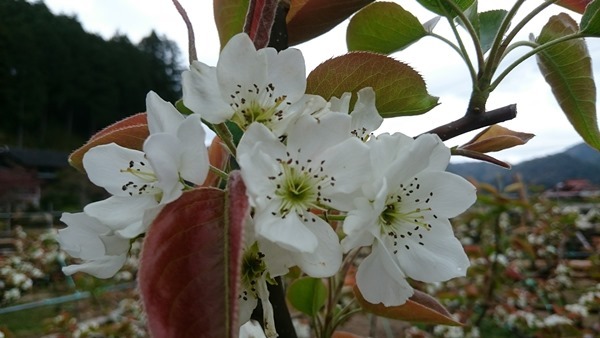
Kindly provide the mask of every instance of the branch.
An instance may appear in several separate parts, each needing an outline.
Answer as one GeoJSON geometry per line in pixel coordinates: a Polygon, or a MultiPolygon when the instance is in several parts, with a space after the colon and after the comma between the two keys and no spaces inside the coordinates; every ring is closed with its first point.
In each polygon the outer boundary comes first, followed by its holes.
{"type": "Polygon", "coordinates": [[[444,141],[466,133],[480,128],[488,126],[515,118],[517,114],[516,104],[513,104],[503,107],[480,114],[468,114],[459,119],[426,132],[436,134],[444,141]]]}

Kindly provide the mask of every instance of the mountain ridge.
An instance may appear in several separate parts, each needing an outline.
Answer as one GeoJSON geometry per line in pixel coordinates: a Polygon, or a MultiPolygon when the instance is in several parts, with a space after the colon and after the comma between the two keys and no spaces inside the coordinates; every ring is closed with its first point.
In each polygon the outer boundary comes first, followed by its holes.
{"type": "Polygon", "coordinates": [[[595,184],[600,185],[600,153],[585,143],[581,143],[567,149],[562,152],[518,163],[509,170],[485,162],[451,163],[447,170],[466,178],[472,178],[480,182],[490,183],[496,185],[507,185],[514,181],[514,176],[519,173],[527,184],[541,186],[547,189],[553,187],[557,184],[568,179],[586,179],[595,184]]]}

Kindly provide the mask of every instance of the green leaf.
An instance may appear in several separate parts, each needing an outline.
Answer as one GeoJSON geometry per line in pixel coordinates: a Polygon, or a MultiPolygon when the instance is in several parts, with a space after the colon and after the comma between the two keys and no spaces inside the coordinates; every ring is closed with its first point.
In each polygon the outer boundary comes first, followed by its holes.
{"type": "Polygon", "coordinates": [[[505,10],[493,10],[491,11],[483,12],[479,14],[479,21],[480,43],[483,53],[487,52],[491,47],[501,25],[508,12],[505,10]]]}
{"type": "Polygon", "coordinates": [[[322,280],[320,279],[308,277],[303,277],[295,280],[287,289],[287,298],[291,305],[299,311],[308,315],[313,316],[317,315],[319,310],[325,303],[327,296],[327,289],[322,280]]]}
{"type": "Polygon", "coordinates": [[[581,19],[581,32],[589,36],[600,37],[600,1],[597,0],[592,2],[587,6],[583,15],[581,19]]]}
{"type": "Polygon", "coordinates": [[[463,11],[470,7],[476,0],[417,0],[422,6],[435,13],[439,15],[444,16],[454,17],[457,15],[450,5],[446,4],[446,2],[451,2],[455,4],[463,11]]]}
{"type": "Polygon", "coordinates": [[[232,36],[243,31],[246,16],[249,4],[249,0],[214,0],[213,3],[214,15],[215,21],[219,36],[221,47],[222,49],[232,36]]]}
{"type": "MultiPolygon", "coordinates": [[[[340,97],[345,92],[355,93],[359,90],[366,87],[372,87],[376,94],[376,107],[383,118],[390,117],[422,114],[434,108],[438,103],[438,98],[428,94],[425,83],[420,75],[409,66],[384,55],[366,52],[353,52],[329,60],[321,64],[310,73],[307,79],[307,93],[320,95],[327,99],[334,97],[340,97]]],[[[351,105],[353,105],[357,95],[353,95],[351,105]]]]}
{"type": "Polygon", "coordinates": [[[357,13],[350,21],[347,30],[347,41],[348,49],[352,51],[361,50],[389,54],[403,49],[428,34],[416,17],[396,3],[386,2],[376,2],[367,6],[357,13]]]}
{"type": "MultiPolygon", "coordinates": [[[[540,69],[551,89],[561,108],[574,128],[588,144],[600,150],[600,132],[598,128],[596,112],[596,88],[593,77],[590,54],[583,38],[566,41],[548,48],[537,54],[537,61],[540,69]]],[[[542,45],[558,38],[578,32],[577,23],[564,12],[550,18],[548,22],[543,28],[536,42],[542,45]]]]}

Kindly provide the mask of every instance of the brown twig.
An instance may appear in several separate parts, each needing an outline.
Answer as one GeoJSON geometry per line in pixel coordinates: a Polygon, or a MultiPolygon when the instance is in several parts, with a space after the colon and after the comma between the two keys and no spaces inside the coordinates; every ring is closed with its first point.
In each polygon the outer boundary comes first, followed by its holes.
{"type": "Polygon", "coordinates": [[[517,114],[516,105],[512,104],[507,106],[503,107],[480,114],[467,114],[459,119],[426,132],[436,134],[443,140],[447,140],[452,138],[480,128],[488,126],[515,118],[517,114]]]}

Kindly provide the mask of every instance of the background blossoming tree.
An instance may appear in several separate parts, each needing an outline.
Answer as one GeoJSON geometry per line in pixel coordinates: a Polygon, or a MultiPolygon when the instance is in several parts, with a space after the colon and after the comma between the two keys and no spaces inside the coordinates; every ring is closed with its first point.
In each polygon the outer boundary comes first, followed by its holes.
{"type": "Polygon", "coordinates": [[[448,220],[466,210],[476,199],[474,185],[445,170],[452,153],[509,167],[486,153],[526,143],[534,135],[512,131],[495,124],[516,117],[515,104],[491,110],[485,104],[503,78],[527,57],[536,56],[541,71],[573,127],[588,144],[600,150],[591,62],[584,38],[600,35],[600,1],[543,1],[520,21],[514,20],[524,0],[517,0],[511,9],[478,13],[476,0],[416,0],[439,17],[424,24],[396,3],[353,0],[263,1],[214,0],[215,16],[223,50],[215,67],[197,60],[193,30],[184,9],[174,1],[189,29],[190,67],[182,75],[183,98],[173,106],[151,91],[146,98],[147,113],[132,116],[101,131],[69,157],[72,165],[86,172],[92,182],[105,188],[113,197],[87,205],[81,213],[63,215],[67,228],[58,233],[62,248],[82,262],[63,269],[69,274],[81,271],[103,278],[113,276],[123,265],[133,238],[145,237],[138,280],[151,334],[157,337],[213,337],[248,336],[255,319],[261,324],[260,335],[295,337],[286,302],[311,317],[314,331],[318,337],[330,337],[344,319],[361,310],[398,319],[450,325],[460,325],[436,299],[412,287],[410,281],[439,282],[465,275],[470,263],[448,220]],[[384,118],[424,114],[438,104],[438,98],[429,94],[419,73],[388,55],[428,36],[441,39],[463,58],[472,80],[472,92],[465,116],[422,135],[375,134],[384,118]],[[349,53],[326,61],[306,76],[302,53],[290,46],[317,37],[352,15],[347,34],[349,53]],[[583,13],[579,23],[565,13],[554,16],[527,42],[513,39],[533,17],[555,3],[583,13]],[[449,149],[442,141],[487,126],[469,143],[449,149]],[[518,46],[532,49],[501,71],[499,64],[518,46]],[[218,135],[208,150],[204,145],[205,131],[201,121],[218,135]],[[437,34],[436,23],[445,19],[451,28],[450,38],[437,34]],[[344,283],[355,274],[355,286],[344,283]]]}

